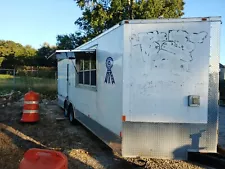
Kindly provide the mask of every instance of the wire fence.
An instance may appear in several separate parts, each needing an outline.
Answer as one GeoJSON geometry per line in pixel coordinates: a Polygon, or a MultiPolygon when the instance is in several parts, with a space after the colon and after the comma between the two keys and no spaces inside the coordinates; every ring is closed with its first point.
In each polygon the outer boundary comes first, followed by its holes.
{"type": "Polygon", "coordinates": [[[47,93],[51,92],[52,93],[56,93],[57,87],[57,72],[54,70],[42,70],[34,69],[30,70],[18,69],[19,70],[13,69],[0,69],[0,95],[3,94],[10,92],[13,90],[16,91],[26,92],[30,90],[33,90],[42,93],[47,93]]]}

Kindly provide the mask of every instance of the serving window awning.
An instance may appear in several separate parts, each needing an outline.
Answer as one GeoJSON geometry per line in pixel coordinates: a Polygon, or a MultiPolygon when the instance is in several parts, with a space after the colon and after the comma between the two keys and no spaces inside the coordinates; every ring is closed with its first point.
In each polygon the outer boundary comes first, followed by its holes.
{"type": "Polygon", "coordinates": [[[76,59],[78,57],[84,57],[89,55],[90,54],[94,54],[95,56],[96,52],[96,49],[86,49],[80,50],[82,49],[78,49],[76,50],[56,50],[55,55],[56,53],[56,59],[60,60],[65,59],[76,59]]]}

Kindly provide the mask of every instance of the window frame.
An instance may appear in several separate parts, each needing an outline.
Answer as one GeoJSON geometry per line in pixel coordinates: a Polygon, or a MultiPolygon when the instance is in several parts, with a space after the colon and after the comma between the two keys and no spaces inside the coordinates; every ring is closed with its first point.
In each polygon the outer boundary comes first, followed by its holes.
{"type": "Polygon", "coordinates": [[[75,63],[77,68],[77,72],[75,80],[76,81],[75,83],[76,87],[81,88],[89,89],[95,91],[97,91],[97,67],[96,54],[90,53],[92,54],[88,53],[84,55],[86,56],[80,56],[76,57],[76,63],[75,63]],[[85,72],[89,72],[89,84],[85,84],[85,72]],[[92,72],[95,71],[95,85],[92,85],[92,72]],[[84,65],[85,60],[88,60],[89,66],[88,65],[88,70],[85,70],[84,65]],[[83,78],[83,83],[80,83],[80,72],[82,72],[83,78]],[[94,64],[95,62],[95,68],[92,68],[92,61],[94,64]],[[80,62],[82,62],[82,66],[79,65],[81,65],[80,62]],[[81,67],[83,68],[81,71],[81,67]],[[93,61],[94,59],[94,62],[93,61]]]}

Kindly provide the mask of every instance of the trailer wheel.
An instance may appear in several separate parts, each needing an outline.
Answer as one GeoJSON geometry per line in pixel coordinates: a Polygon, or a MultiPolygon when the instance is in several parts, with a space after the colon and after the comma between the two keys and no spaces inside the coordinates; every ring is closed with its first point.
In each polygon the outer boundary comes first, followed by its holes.
{"type": "Polygon", "coordinates": [[[68,110],[69,116],[69,120],[71,124],[75,124],[75,120],[76,121],[74,117],[74,112],[73,107],[71,104],[69,107],[69,112],[68,110]]]}
{"type": "Polygon", "coordinates": [[[68,117],[68,105],[66,100],[64,103],[64,116],[67,117],[68,117]]]}

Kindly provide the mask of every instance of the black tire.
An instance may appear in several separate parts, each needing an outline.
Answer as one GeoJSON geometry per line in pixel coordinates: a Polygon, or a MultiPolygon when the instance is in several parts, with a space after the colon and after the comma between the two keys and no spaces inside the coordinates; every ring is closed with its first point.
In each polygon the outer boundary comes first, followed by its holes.
{"type": "Polygon", "coordinates": [[[67,117],[68,117],[69,113],[68,112],[68,106],[67,101],[65,101],[64,106],[64,116],[67,117]]]}
{"type": "Polygon", "coordinates": [[[73,107],[71,104],[69,107],[69,112],[68,110],[69,116],[69,120],[71,124],[75,124],[76,120],[74,116],[74,112],[73,107]]]}

